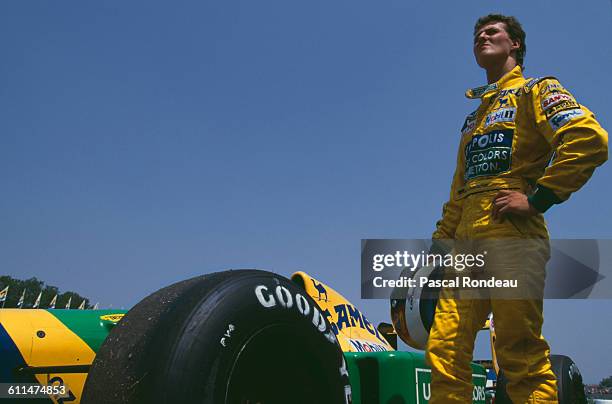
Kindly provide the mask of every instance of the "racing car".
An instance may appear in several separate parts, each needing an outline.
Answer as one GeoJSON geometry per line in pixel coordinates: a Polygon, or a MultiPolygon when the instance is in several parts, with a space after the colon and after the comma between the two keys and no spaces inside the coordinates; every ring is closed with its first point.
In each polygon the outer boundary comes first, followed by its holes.
{"type": "MultiPolygon", "coordinates": [[[[166,287],[148,296],[130,310],[80,310],[0,309],[0,386],[5,386],[0,397],[25,398],[38,403],[126,404],[155,403],[297,403],[390,403],[421,404],[429,400],[431,371],[425,362],[423,353],[397,350],[397,337],[418,350],[424,347],[435,306],[417,292],[391,301],[393,325],[384,323],[374,326],[359,309],[331,287],[303,272],[297,272],[289,278],[261,270],[233,270],[196,277],[166,287]],[[32,394],[20,386],[56,386],[47,394],[32,394]],[[7,394],[9,386],[18,386],[17,393],[7,394]]],[[[497,367],[494,352],[492,362],[472,363],[473,403],[506,402],[502,370],[497,367]]],[[[559,383],[560,403],[565,404],[586,402],[580,373],[570,358],[553,355],[552,361],[559,383]]],[[[488,322],[491,340],[495,338],[493,322],[488,322]]]]}

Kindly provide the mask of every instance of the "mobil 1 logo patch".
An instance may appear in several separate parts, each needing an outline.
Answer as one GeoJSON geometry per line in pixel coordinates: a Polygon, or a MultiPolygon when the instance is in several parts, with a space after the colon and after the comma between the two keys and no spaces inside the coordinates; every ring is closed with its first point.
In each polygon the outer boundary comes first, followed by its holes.
{"type": "Polygon", "coordinates": [[[511,164],[512,146],[514,130],[510,129],[490,131],[484,134],[474,135],[470,141],[465,147],[465,179],[466,181],[476,177],[496,175],[509,170],[511,164]]]}
{"type": "Polygon", "coordinates": [[[504,109],[499,109],[492,112],[486,117],[485,124],[485,128],[496,123],[503,122],[513,122],[515,117],[516,108],[502,108],[504,109]]]}

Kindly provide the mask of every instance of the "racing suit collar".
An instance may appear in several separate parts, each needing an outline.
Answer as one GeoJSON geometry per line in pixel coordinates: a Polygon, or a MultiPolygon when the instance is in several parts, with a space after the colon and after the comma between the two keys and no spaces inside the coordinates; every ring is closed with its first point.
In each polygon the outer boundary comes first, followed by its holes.
{"type": "Polygon", "coordinates": [[[497,91],[497,90],[505,87],[509,87],[521,84],[524,80],[521,67],[517,65],[516,67],[502,77],[497,82],[469,89],[465,93],[466,97],[471,99],[482,98],[486,94],[497,91]]]}

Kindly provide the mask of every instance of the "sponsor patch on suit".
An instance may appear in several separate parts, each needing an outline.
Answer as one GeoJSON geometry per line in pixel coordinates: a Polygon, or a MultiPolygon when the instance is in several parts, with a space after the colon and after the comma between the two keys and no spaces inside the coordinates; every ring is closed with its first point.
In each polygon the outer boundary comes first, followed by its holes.
{"type": "Polygon", "coordinates": [[[485,123],[485,127],[492,125],[499,122],[513,122],[515,118],[516,112],[516,108],[506,108],[502,109],[499,109],[492,112],[486,117],[485,123]]]}
{"type": "Polygon", "coordinates": [[[543,95],[550,92],[555,92],[566,91],[564,87],[559,83],[551,83],[544,87],[540,90],[540,94],[543,95]]]}
{"type": "Polygon", "coordinates": [[[484,176],[492,176],[509,170],[511,165],[512,147],[514,129],[504,129],[502,130],[495,130],[479,135],[474,135],[470,141],[465,147],[465,180],[467,181],[473,178],[484,176]]]}
{"type": "Polygon", "coordinates": [[[542,100],[541,104],[544,111],[554,106],[566,101],[575,101],[572,96],[569,95],[564,93],[556,93],[549,96],[542,100]]]}
{"type": "Polygon", "coordinates": [[[462,135],[463,135],[470,132],[474,130],[476,125],[477,111],[474,111],[467,116],[461,129],[461,131],[462,135]]]}
{"type": "Polygon", "coordinates": [[[584,115],[584,112],[579,108],[573,109],[559,112],[551,118],[548,121],[552,128],[555,132],[562,127],[572,120],[576,118],[584,115]]]}
{"type": "Polygon", "coordinates": [[[580,108],[579,104],[575,101],[571,100],[567,100],[560,103],[551,107],[544,111],[547,119],[549,119],[554,115],[561,111],[563,111],[571,109],[576,109],[580,108]]]}

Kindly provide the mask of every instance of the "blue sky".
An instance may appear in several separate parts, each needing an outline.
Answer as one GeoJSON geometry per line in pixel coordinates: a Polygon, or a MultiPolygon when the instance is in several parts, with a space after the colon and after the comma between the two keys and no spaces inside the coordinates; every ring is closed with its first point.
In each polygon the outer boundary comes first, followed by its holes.
{"type": "MultiPolygon", "coordinates": [[[[0,262],[2,273],[21,278],[35,276],[60,288],[76,290],[107,307],[129,307],[160,287],[199,274],[231,268],[263,268],[287,275],[302,269],[339,289],[376,322],[388,320],[387,302],[359,300],[359,250],[361,238],[428,238],[447,198],[462,120],[477,105],[462,95],[466,88],[485,83],[471,53],[473,23],[478,16],[496,11],[517,16],[527,32],[526,76],[555,75],[609,129],[612,125],[610,108],[612,47],[612,6],[609,0],[579,3],[566,1],[502,2],[317,1],[244,1],[168,2],[1,2],[0,7],[0,48],[2,52],[0,98],[0,180],[3,187],[0,262]]],[[[573,357],[589,383],[612,374],[612,300],[593,301],[546,301],[544,331],[554,351],[573,357]]],[[[611,238],[612,214],[609,203],[612,174],[609,164],[600,168],[590,182],[566,203],[546,213],[552,238],[611,238]]],[[[486,356],[486,345],[481,338],[475,356],[486,356]]]]}

